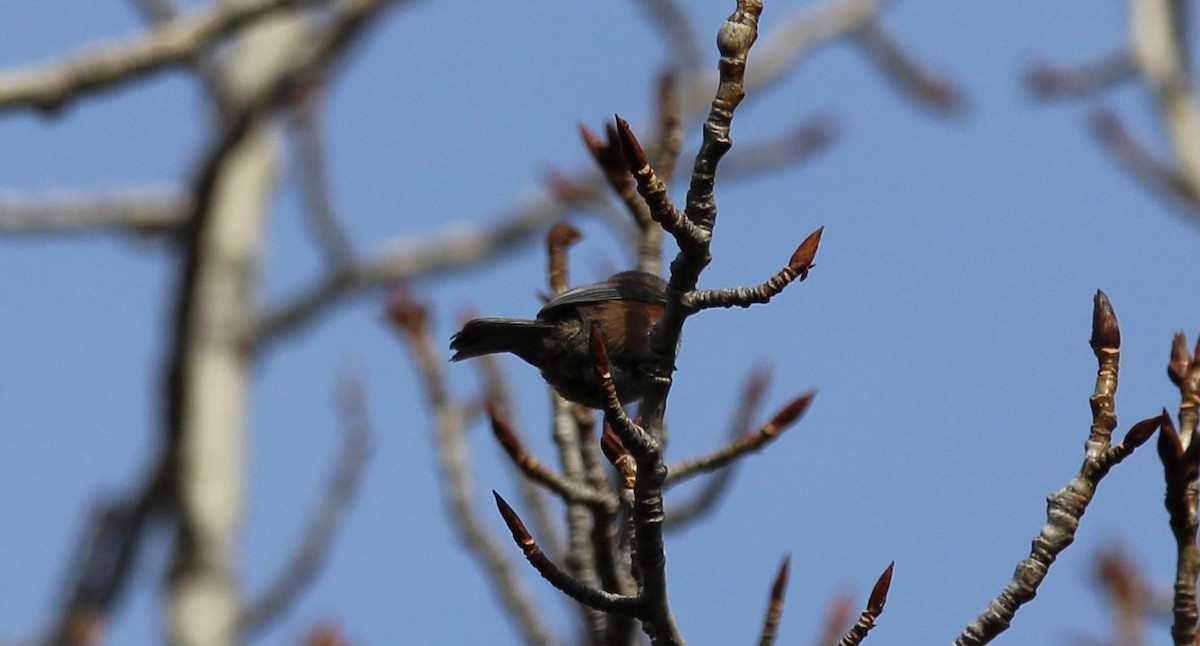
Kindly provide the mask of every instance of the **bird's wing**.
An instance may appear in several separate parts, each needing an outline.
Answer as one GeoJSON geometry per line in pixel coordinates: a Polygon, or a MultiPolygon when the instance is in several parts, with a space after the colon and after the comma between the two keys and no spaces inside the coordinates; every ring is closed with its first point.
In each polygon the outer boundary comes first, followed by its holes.
{"type": "Polygon", "coordinates": [[[666,282],[656,275],[639,271],[625,271],[617,274],[604,281],[571,289],[558,296],[545,305],[539,313],[539,316],[565,306],[616,300],[628,300],[656,304],[665,304],[666,282]]]}

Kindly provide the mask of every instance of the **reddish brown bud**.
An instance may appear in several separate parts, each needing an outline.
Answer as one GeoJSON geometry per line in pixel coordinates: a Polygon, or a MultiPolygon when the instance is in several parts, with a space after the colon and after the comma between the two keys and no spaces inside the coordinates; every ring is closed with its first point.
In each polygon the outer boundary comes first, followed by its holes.
{"type": "Polygon", "coordinates": [[[1177,469],[1183,460],[1184,450],[1177,432],[1167,410],[1163,409],[1160,419],[1160,430],[1157,443],[1157,448],[1160,459],[1164,466],[1165,470],[1169,473],[1177,469]]]}
{"type": "Polygon", "coordinates": [[[614,431],[606,423],[601,440],[601,445],[602,451],[609,462],[615,465],[620,459],[630,454],[614,431]]]}
{"type": "Polygon", "coordinates": [[[1118,322],[1108,297],[1101,290],[1097,290],[1094,301],[1092,332],[1090,344],[1094,351],[1098,353],[1103,349],[1116,350],[1120,348],[1120,334],[1118,322]]]}
{"type": "Polygon", "coordinates": [[[816,390],[811,390],[796,398],[780,409],[764,427],[764,432],[773,435],[793,424],[802,416],[816,394],[816,390]]]}
{"type": "Polygon", "coordinates": [[[590,327],[589,348],[595,374],[600,381],[605,381],[611,379],[609,358],[600,333],[598,326],[593,323],[590,327]]]}
{"type": "Polygon", "coordinates": [[[427,325],[428,317],[428,309],[425,305],[414,298],[406,287],[401,285],[391,289],[387,301],[385,313],[388,319],[404,333],[415,336],[421,334],[427,325]]]}
{"type": "Polygon", "coordinates": [[[569,246],[582,239],[582,235],[580,231],[569,223],[565,222],[559,222],[552,226],[548,233],[547,239],[548,246],[561,248],[569,246]]]}
{"type": "Polygon", "coordinates": [[[603,166],[603,159],[605,152],[605,144],[585,124],[581,123],[578,126],[582,140],[597,163],[603,166]]]}
{"type": "Polygon", "coordinates": [[[894,560],[882,574],[877,581],[870,595],[867,606],[867,611],[873,616],[878,617],[884,609],[892,580],[894,568],[894,560]]]}
{"type": "Polygon", "coordinates": [[[337,625],[331,624],[323,624],[316,627],[312,630],[303,642],[304,646],[345,646],[349,644],[337,625]]]}
{"type": "Polygon", "coordinates": [[[550,168],[545,171],[542,182],[547,192],[557,200],[566,203],[586,203],[597,197],[597,193],[591,186],[578,180],[572,176],[554,168],[550,168]]]}
{"type": "MultiPolygon", "coordinates": [[[[624,164],[624,160],[623,149],[621,143],[620,135],[616,126],[612,123],[605,123],[605,130],[607,141],[607,149],[610,155],[619,160],[624,164]]],[[[623,167],[622,170],[628,170],[623,167]]]]}
{"type": "Polygon", "coordinates": [[[778,571],[772,587],[771,598],[772,602],[781,602],[784,598],[790,572],[790,553],[784,559],[778,571]]]}
{"type": "Polygon", "coordinates": [[[1167,369],[1168,375],[1172,382],[1177,386],[1181,384],[1192,362],[1192,356],[1188,350],[1186,336],[1183,332],[1179,332],[1174,335],[1172,345],[1170,358],[1167,369]]]}
{"type": "Polygon", "coordinates": [[[1126,435],[1122,442],[1122,444],[1131,448],[1135,448],[1143,444],[1160,428],[1163,423],[1163,416],[1161,415],[1155,417],[1146,419],[1136,423],[1126,435]]]}
{"type": "Polygon", "coordinates": [[[797,275],[798,279],[802,281],[806,278],[810,269],[815,266],[814,261],[823,232],[824,226],[822,226],[808,236],[800,245],[793,254],[788,263],[788,268],[797,275]]]}
{"type": "Polygon", "coordinates": [[[621,146],[628,167],[631,172],[636,173],[649,165],[649,161],[647,156],[627,121],[615,114],[615,120],[621,146]]]}
{"type": "Polygon", "coordinates": [[[506,524],[510,530],[515,542],[522,546],[536,543],[519,517],[509,504],[493,489],[493,494],[499,511],[506,524]]]}

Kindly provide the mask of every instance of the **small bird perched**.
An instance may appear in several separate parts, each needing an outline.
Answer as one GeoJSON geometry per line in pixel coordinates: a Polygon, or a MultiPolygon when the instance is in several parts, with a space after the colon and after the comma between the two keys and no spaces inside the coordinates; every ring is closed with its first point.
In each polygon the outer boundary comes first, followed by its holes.
{"type": "Polygon", "coordinates": [[[624,271],[600,282],[568,290],[547,303],[533,320],[502,318],[479,318],[468,321],[451,339],[450,348],[455,351],[450,361],[458,361],[483,355],[505,352],[511,353],[539,369],[544,379],[565,399],[592,408],[604,408],[604,397],[594,372],[589,343],[591,325],[596,326],[609,357],[610,369],[619,400],[623,403],[639,400],[648,380],[647,368],[654,359],[650,347],[650,332],[664,314],[667,283],[655,274],[639,271],[624,271]]]}

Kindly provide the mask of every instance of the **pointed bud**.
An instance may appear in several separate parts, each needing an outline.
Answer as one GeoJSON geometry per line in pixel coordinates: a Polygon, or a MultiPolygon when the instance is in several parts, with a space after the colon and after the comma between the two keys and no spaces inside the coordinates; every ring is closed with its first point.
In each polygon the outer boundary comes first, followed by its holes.
{"type": "Polygon", "coordinates": [[[807,277],[809,270],[815,266],[814,261],[823,232],[824,225],[805,238],[793,254],[788,263],[788,268],[802,281],[807,277]]]}
{"type": "Polygon", "coordinates": [[[1184,452],[1183,446],[1167,411],[1162,409],[1160,429],[1157,444],[1157,448],[1160,460],[1168,473],[1174,471],[1182,463],[1184,452]]]}
{"type": "Polygon", "coordinates": [[[806,411],[816,393],[815,389],[811,390],[794,399],[777,412],[767,424],[763,427],[763,431],[769,435],[774,435],[785,429],[797,421],[806,411]]]}
{"type": "Polygon", "coordinates": [[[614,116],[621,146],[628,167],[631,172],[636,173],[647,167],[650,163],[647,156],[628,123],[618,115],[614,116]]]}
{"type": "Polygon", "coordinates": [[[601,445],[602,451],[608,461],[615,465],[622,458],[630,455],[629,451],[624,447],[622,442],[609,425],[606,424],[601,439],[601,445]]]}
{"type": "Polygon", "coordinates": [[[547,235],[547,240],[548,246],[563,248],[569,246],[582,239],[582,234],[577,228],[566,222],[559,222],[552,226],[547,235]]]}
{"type": "Polygon", "coordinates": [[[524,546],[536,543],[519,517],[509,504],[493,489],[495,501],[501,515],[512,534],[514,541],[519,545],[524,546]]]}
{"type": "Polygon", "coordinates": [[[1121,444],[1131,448],[1135,448],[1145,443],[1161,426],[1164,418],[1160,415],[1155,417],[1143,420],[1135,424],[1126,435],[1121,444]]]}
{"type": "Polygon", "coordinates": [[[882,574],[877,581],[870,595],[867,606],[867,611],[877,618],[884,609],[892,580],[894,568],[894,560],[882,574]]]}
{"type": "Polygon", "coordinates": [[[585,145],[599,166],[604,166],[605,145],[593,131],[581,122],[578,127],[580,132],[581,137],[585,145]]]}
{"type": "Polygon", "coordinates": [[[403,286],[398,286],[389,291],[385,312],[387,317],[400,331],[413,336],[417,336],[423,333],[427,325],[429,316],[427,306],[415,299],[407,288],[403,286]]]}
{"type": "Polygon", "coordinates": [[[590,327],[589,334],[589,348],[594,372],[598,380],[605,381],[611,378],[609,358],[597,325],[593,323],[590,327]]]}
{"type": "Polygon", "coordinates": [[[1120,346],[1120,334],[1118,322],[1108,297],[1101,290],[1097,290],[1094,301],[1092,332],[1090,344],[1094,351],[1098,353],[1101,349],[1117,350],[1120,346]]]}
{"type": "Polygon", "coordinates": [[[771,598],[772,602],[781,602],[784,598],[790,573],[790,554],[785,556],[772,586],[771,598]]]}

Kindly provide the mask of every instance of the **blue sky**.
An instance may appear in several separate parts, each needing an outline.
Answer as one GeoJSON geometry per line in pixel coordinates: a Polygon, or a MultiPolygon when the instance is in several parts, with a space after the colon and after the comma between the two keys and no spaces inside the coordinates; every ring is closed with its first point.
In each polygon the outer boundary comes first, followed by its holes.
{"type": "MultiPolygon", "coordinates": [[[[826,225],[816,270],[767,307],[706,313],[688,322],[669,414],[674,459],[718,445],[744,375],[764,361],[775,367],[768,410],[815,386],[820,392],[805,419],[765,453],[746,460],[724,504],[708,523],[668,541],[669,577],[674,612],[691,644],[748,643],[756,636],[772,574],[786,552],[794,561],[781,643],[805,643],[816,633],[832,594],[852,590],[860,602],[888,561],[897,561],[892,593],[875,639],[883,643],[948,642],[1003,586],[1045,518],[1044,495],[1065,485],[1081,463],[1095,366],[1088,344],[1092,293],[1102,287],[1112,299],[1123,333],[1119,430],[1179,401],[1164,373],[1172,333],[1200,331],[1193,254],[1200,230],[1152,198],[1109,161],[1085,128],[1090,105],[1113,106],[1155,150],[1166,150],[1141,91],[1131,86],[1093,101],[1040,106],[1028,99],[1019,78],[1035,60],[1074,61],[1109,53],[1124,41],[1126,16],[1120,3],[1015,1],[991,4],[914,0],[893,5],[884,22],[923,61],[960,82],[971,103],[966,117],[949,123],[928,118],[897,97],[856,50],[842,43],[819,50],[787,82],[748,102],[733,122],[735,145],[768,136],[818,113],[834,115],[841,135],[832,149],[800,168],[717,188],[720,215],[706,287],[756,284],[779,269],[806,233],[826,225]]],[[[392,239],[490,219],[539,194],[546,169],[584,167],[576,123],[598,127],[616,111],[637,123],[647,120],[654,73],[666,52],[630,3],[522,4],[421,2],[394,13],[359,51],[331,94],[328,137],[334,197],[358,248],[370,252],[392,239]]],[[[343,373],[362,374],[377,450],[324,574],[264,643],[286,643],[319,621],[334,620],[361,643],[510,643],[513,633],[450,529],[440,500],[431,431],[406,354],[381,321],[378,294],[348,304],[269,352],[258,370],[252,411],[251,486],[244,545],[245,591],[259,592],[281,565],[321,490],[339,439],[332,391],[343,373]]],[[[0,510],[1,638],[29,637],[47,620],[77,530],[95,499],[133,486],[157,446],[157,385],[175,263],[158,244],[101,234],[85,238],[0,240],[0,510]]],[[[206,131],[201,93],[185,74],[172,73],[77,104],[57,120],[12,113],[0,117],[0,189],[29,192],[172,183],[187,179],[206,131]]],[[[1173,546],[1163,508],[1161,470],[1150,446],[1112,472],[1035,602],[1018,615],[1007,643],[1060,643],[1082,631],[1104,635],[1109,626],[1089,575],[1096,551],[1120,542],[1165,586],[1172,576],[1173,546]]],[[[0,3],[0,66],[30,65],[139,28],[127,2],[0,3]]],[[[516,316],[536,312],[544,260],[536,244],[497,263],[414,285],[435,307],[439,337],[448,338],[461,310],[516,316]]],[[[319,274],[321,260],[303,233],[295,186],[285,178],[269,233],[263,302],[275,303],[319,274]]],[[[166,544],[159,540],[140,562],[136,585],[112,629],[111,644],[153,643],[166,544]]],[[[497,536],[504,534],[485,494],[514,491],[488,433],[480,426],[470,434],[480,505],[497,536]]],[[[510,359],[523,425],[541,457],[550,457],[545,396],[534,371],[510,359]]],[[[577,282],[599,277],[597,267],[623,263],[615,241],[587,221],[571,261],[577,282]]],[[[692,13],[709,64],[716,60],[711,38],[733,2],[705,2],[692,13]]],[[[530,570],[526,582],[562,629],[568,606],[530,570]]],[[[776,22],[807,3],[768,1],[761,29],[768,36],[776,22]]],[[[470,395],[476,378],[469,364],[449,367],[458,394],[470,395]]]]}

